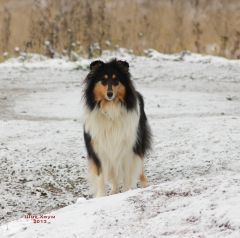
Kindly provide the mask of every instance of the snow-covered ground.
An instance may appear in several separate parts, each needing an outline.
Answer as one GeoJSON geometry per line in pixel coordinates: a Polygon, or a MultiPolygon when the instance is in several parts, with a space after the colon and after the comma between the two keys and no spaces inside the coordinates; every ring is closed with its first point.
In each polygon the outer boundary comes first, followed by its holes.
{"type": "Polygon", "coordinates": [[[221,58],[185,53],[174,55],[164,55],[154,51],[148,51],[144,57],[139,57],[129,54],[123,50],[113,52],[105,52],[102,58],[106,60],[115,57],[128,60],[136,87],[145,96],[146,110],[154,135],[154,143],[153,150],[146,160],[146,172],[151,186],[145,189],[139,189],[116,195],[95,199],[90,199],[86,177],[86,154],[82,138],[81,107],[82,79],[87,75],[87,67],[90,61],[82,59],[74,63],[61,59],[49,60],[35,55],[28,63],[13,59],[0,64],[0,216],[1,225],[0,230],[0,238],[11,237],[17,238],[38,237],[81,237],[194,237],[198,238],[219,237],[240,238],[240,232],[240,61],[232,61],[221,58]],[[18,219],[28,214],[36,215],[49,214],[56,217],[40,219],[49,223],[35,224],[32,219],[26,218],[18,219]]]}

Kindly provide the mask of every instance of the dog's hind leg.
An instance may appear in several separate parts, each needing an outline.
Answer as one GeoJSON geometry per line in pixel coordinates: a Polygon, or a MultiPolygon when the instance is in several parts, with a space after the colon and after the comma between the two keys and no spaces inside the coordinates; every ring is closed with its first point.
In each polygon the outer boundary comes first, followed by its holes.
{"type": "Polygon", "coordinates": [[[140,184],[142,188],[144,188],[148,186],[148,183],[146,175],[145,177],[144,168],[144,163],[142,158],[142,170],[140,176],[140,184]]]}

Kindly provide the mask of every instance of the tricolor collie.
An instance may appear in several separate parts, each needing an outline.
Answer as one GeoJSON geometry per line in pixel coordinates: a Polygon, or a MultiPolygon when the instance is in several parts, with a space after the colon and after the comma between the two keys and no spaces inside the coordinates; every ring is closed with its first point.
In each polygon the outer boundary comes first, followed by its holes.
{"type": "Polygon", "coordinates": [[[111,194],[118,193],[121,185],[124,191],[128,190],[136,186],[139,180],[142,187],[147,186],[147,180],[144,174],[143,161],[146,152],[150,149],[151,139],[151,135],[150,130],[144,110],[144,103],[143,98],[140,93],[136,91],[130,78],[129,65],[126,61],[113,60],[107,63],[100,61],[95,61],[90,64],[90,71],[85,80],[84,102],[85,100],[84,138],[88,156],[89,173],[91,181],[94,184],[95,196],[102,196],[106,195],[105,184],[110,181],[112,186],[111,194]]]}

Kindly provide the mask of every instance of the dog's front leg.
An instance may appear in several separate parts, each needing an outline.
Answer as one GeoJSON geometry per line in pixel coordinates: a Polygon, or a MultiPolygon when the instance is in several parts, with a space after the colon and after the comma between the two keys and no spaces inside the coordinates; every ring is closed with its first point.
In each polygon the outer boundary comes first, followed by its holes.
{"type": "Polygon", "coordinates": [[[111,195],[115,194],[119,192],[119,188],[118,179],[115,172],[112,170],[110,176],[112,177],[110,177],[112,185],[111,191],[110,193],[111,195]]]}
{"type": "Polygon", "coordinates": [[[96,182],[96,195],[94,196],[98,197],[101,197],[106,195],[105,188],[105,183],[103,173],[100,173],[98,177],[97,175],[96,182]]]}
{"type": "Polygon", "coordinates": [[[130,188],[131,190],[131,184],[132,186],[130,171],[127,171],[127,173],[125,173],[123,180],[123,192],[125,192],[129,190],[130,188]]]}
{"type": "Polygon", "coordinates": [[[119,193],[119,187],[116,179],[115,177],[112,181],[112,187],[110,195],[111,193],[111,195],[119,193]]]}
{"type": "MultiPolygon", "coordinates": [[[[126,191],[133,188],[136,188],[137,182],[142,171],[142,174],[143,172],[143,164],[142,160],[139,156],[135,156],[131,159],[126,160],[130,163],[126,163],[124,170],[123,185],[123,191],[126,191]]],[[[146,185],[147,184],[146,177],[145,177],[143,173],[141,178],[142,178],[142,184],[146,185]]]]}

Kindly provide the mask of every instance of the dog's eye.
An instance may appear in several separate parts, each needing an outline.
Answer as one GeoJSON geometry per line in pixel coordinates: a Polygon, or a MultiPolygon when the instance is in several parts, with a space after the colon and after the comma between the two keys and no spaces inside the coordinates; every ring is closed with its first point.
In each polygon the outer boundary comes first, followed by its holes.
{"type": "Polygon", "coordinates": [[[119,82],[118,80],[113,80],[113,85],[116,86],[120,83],[119,82]]]}
{"type": "Polygon", "coordinates": [[[105,85],[103,86],[107,85],[107,80],[106,79],[102,79],[101,81],[102,85],[105,85]]]}

